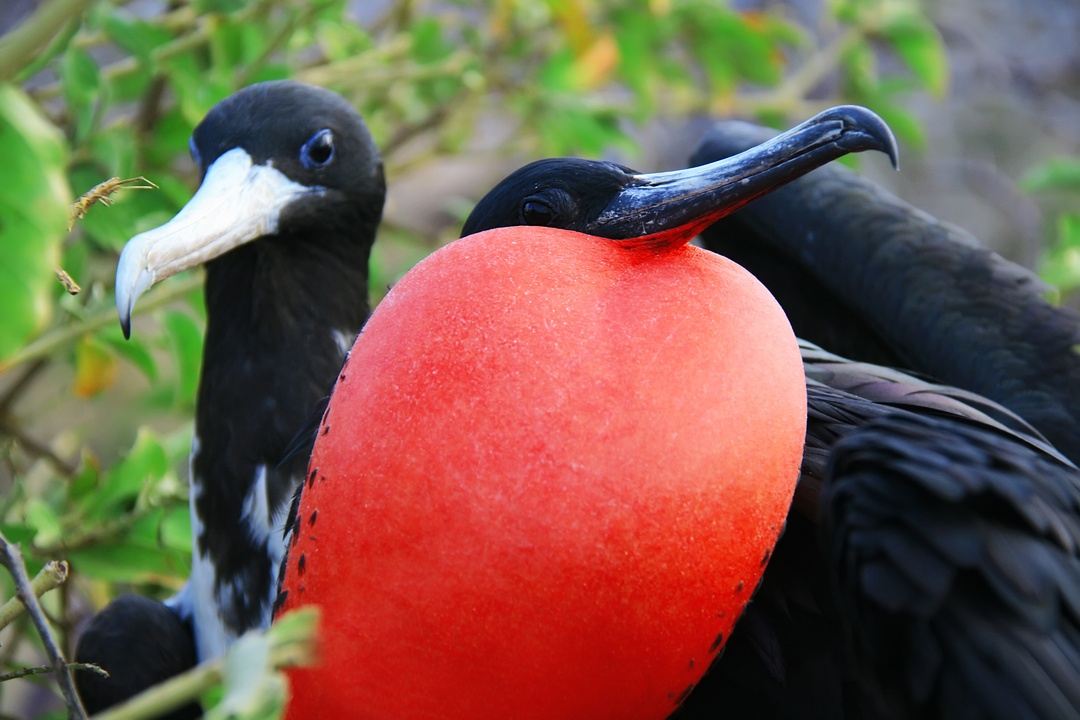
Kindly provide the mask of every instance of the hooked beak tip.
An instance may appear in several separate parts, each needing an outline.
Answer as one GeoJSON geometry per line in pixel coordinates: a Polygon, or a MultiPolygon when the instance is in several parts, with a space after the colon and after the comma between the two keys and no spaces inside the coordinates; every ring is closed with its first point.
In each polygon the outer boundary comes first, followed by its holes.
{"type": "Polygon", "coordinates": [[[144,236],[138,236],[130,241],[121,254],[118,264],[114,291],[116,307],[119,320],[125,339],[130,339],[131,327],[131,320],[136,302],[140,296],[155,283],[155,273],[146,265],[147,243],[144,236]]]}
{"type": "Polygon", "coordinates": [[[877,114],[864,107],[851,105],[845,105],[832,108],[823,112],[811,121],[838,121],[842,123],[844,138],[841,145],[846,149],[855,152],[870,150],[876,150],[886,154],[895,170],[899,171],[899,152],[896,138],[887,123],[877,114]]]}

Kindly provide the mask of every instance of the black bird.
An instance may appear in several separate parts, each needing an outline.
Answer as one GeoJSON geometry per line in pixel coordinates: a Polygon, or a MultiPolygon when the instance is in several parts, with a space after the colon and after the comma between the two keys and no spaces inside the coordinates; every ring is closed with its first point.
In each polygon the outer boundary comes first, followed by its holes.
{"type": "MultiPolygon", "coordinates": [[[[1080,472],[1025,420],[985,396],[868,362],[851,362],[804,342],[809,417],[802,473],[788,524],[758,590],[720,658],[676,714],[683,718],[1080,718],[1080,472]]],[[[783,189],[743,209],[761,215],[760,225],[727,238],[722,224],[708,238],[756,259],[777,244],[794,256],[776,268],[760,261],[797,328],[864,358],[910,366],[920,353],[883,332],[880,316],[862,314],[795,272],[799,265],[830,262],[833,273],[855,276],[836,285],[894,296],[901,305],[892,317],[917,347],[919,312],[950,315],[935,340],[940,355],[954,355],[950,381],[969,373],[968,387],[984,391],[987,374],[1007,390],[993,393],[1034,424],[1076,411],[1075,393],[1043,383],[1040,373],[1069,364],[1034,360],[1036,372],[1025,365],[1029,353],[1051,338],[1076,338],[1076,324],[1040,301],[1028,274],[981,250],[967,246],[966,276],[945,288],[908,273],[913,264],[934,269],[948,230],[922,235],[921,246],[888,264],[896,228],[912,221],[942,227],[918,211],[885,204],[895,217],[876,230],[853,215],[842,187],[817,181],[820,170],[795,183],[804,205],[785,204],[783,189]],[[1051,327],[994,333],[980,312],[995,294],[985,283],[1006,279],[1005,297],[1030,324],[1043,317],[1051,327]],[[999,359],[1023,336],[1026,350],[1007,362],[999,359]],[[862,256],[847,250],[844,242],[861,233],[862,256]]],[[[505,225],[549,225],[616,239],[628,237],[625,226],[611,231],[613,198],[662,186],[664,174],[643,175],[613,163],[562,159],[540,161],[511,174],[482,200],[466,222],[463,235],[505,225]]],[[[1075,426],[1055,435],[1066,444],[1075,426]]],[[[918,367],[930,374],[943,365],[918,367]]]]}
{"type": "MultiPolygon", "coordinates": [[[[798,336],[851,358],[909,369],[993,399],[1026,419],[1075,463],[1080,459],[1080,315],[1050,304],[1044,297],[1046,289],[1035,275],[985,248],[965,230],[929,216],[841,166],[823,168],[783,188],[713,226],[702,235],[703,245],[736,261],[756,275],[782,304],[798,336]]],[[[739,153],[773,135],[773,131],[745,123],[718,123],[705,137],[690,162],[697,166],[739,153]]]]}
{"type": "Polygon", "coordinates": [[[289,505],[306,469],[307,452],[293,453],[282,463],[288,447],[333,383],[349,346],[368,314],[368,259],[384,203],[385,185],[379,153],[359,114],[343,99],[324,89],[284,81],[259,84],[243,89],[215,106],[193,133],[189,149],[203,176],[198,191],[171,222],[133,238],[123,250],[117,271],[116,300],[123,330],[129,333],[132,308],[140,294],[156,282],[185,269],[205,263],[207,324],[191,457],[192,573],[184,591],[166,603],[180,623],[131,599],[116,600],[92,621],[76,650],[78,659],[120,669],[118,657],[139,651],[146,672],[137,678],[117,671],[108,682],[120,685],[104,694],[81,682],[86,703],[95,710],[176,672],[191,655],[178,655],[166,662],[156,659],[164,640],[145,641],[166,632],[178,648],[192,632],[199,661],[219,655],[244,631],[269,625],[284,542],[282,532],[289,505]]]}

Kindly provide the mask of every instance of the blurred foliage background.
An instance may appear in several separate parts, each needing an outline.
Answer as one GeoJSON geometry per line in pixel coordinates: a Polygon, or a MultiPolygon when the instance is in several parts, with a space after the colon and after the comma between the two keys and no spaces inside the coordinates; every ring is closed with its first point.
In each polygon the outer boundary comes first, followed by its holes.
{"type": "MultiPolygon", "coordinates": [[[[471,205],[505,173],[528,160],[551,155],[606,156],[650,172],[680,166],[711,117],[742,116],[784,127],[838,101],[864,103],[885,116],[901,138],[903,174],[885,177],[885,165],[866,161],[866,171],[932,212],[970,227],[1000,251],[1039,270],[1063,302],[1075,302],[1080,281],[1080,166],[1079,51],[1080,11],[1069,0],[956,2],[924,6],[915,0],[720,1],[716,0],[356,0],[7,0],[0,8],[0,369],[0,530],[23,548],[32,574],[51,558],[71,561],[72,577],[43,603],[67,650],[82,620],[123,589],[163,598],[182,586],[191,559],[185,472],[203,337],[200,275],[193,273],[165,282],[140,303],[132,341],[123,341],[113,309],[112,282],[117,252],[130,236],[167,220],[189,197],[198,179],[186,149],[192,128],[212,105],[243,85],[266,79],[293,78],[338,90],[361,110],[384,154],[391,194],[370,269],[373,302],[418,259],[454,237],[471,205]],[[159,189],[120,189],[105,202],[80,201],[83,216],[71,223],[73,202],[103,180],[149,178],[159,189]],[[55,273],[62,269],[82,290],[70,295],[55,273]]],[[[53,682],[41,675],[0,683],[0,715],[19,717],[62,712],[53,682]]],[[[0,634],[0,673],[42,663],[39,641],[24,618],[0,634]]],[[[0,600],[12,596],[11,581],[0,577],[0,600]]]]}

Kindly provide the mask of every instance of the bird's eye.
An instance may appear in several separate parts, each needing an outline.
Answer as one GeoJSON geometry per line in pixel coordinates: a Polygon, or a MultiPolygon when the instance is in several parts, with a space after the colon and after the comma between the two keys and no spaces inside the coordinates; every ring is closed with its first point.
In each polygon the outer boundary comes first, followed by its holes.
{"type": "Polygon", "coordinates": [[[551,224],[554,218],[554,210],[550,204],[545,201],[534,198],[530,198],[525,201],[522,207],[521,214],[523,222],[528,225],[547,226],[551,224]]]}
{"type": "Polygon", "coordinates": [[[300,161],[307,169],[314,169],[326,166],[333,160],[335,153],[334,140],[332,131],[328,129],[322,129],[309,138],[302,147],[300,153],[300,161]]]}
{"type": "Polygon", "coordinates": [[[201,168],[202,166],[200,153],[193,135],[189,139],[189,152],[192,159],[196,165],[201,168]]]}

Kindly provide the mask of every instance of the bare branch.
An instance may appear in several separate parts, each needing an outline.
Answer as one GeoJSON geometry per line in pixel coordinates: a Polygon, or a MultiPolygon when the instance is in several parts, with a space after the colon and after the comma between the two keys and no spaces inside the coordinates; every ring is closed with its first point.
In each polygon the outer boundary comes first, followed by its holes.
{"type": "MultiPolygon", "coordinates": [[[[36,597],[40,597],[51,590],[59,586],[66,581],[69,571],[69,567],[66,561],[49,561],[29,584],[36,597]]],[[[19,598],[12,598],[0,607],[0,629],[5,627],[22,615],[26,608],[19,598]]]]}
{"type": "Polygon", "coordinates": [[[18,596],[24,605],[42,640],[45,650],[62,692],[71,718],[78,720],[86,720],[87,715],[75,688],[73,678],[63,654],[57,643],[27,575],[26,568],[18,548],[9,542],[0,533],[0,561],[10,572],[15,582],[18,596]]]}
{"type": "MultiPolygon", "coordinates": [[[[28,667],[18,670],[6,673],[0,674],[0,683],[19,678],[53,672],[53,667],[46,665],[28,667]]],[[[104,677],[109,677],[109,673],[96,664],[90,663],[73,662],[66,665],[69,670],[78,670],[94,672],[104,677]]]]}
{"type": "Polygon", "coordinates": [[[53,466],[56,471],[67,477],[73,476],[78,470],[75,465],[59,456],[47,445],[30,436],[8,417],[0,416],[0,434],[11,436],[28,453],[33,456],[44,460],[53,466]]]}
{"type": "Polygon", "coordinates": [[[53,0],[41,4],[30,17],[0,40],[0,81],[10,80],[19,72],[28,61],[49,44],[53,37],[66,27],[72,18],[80,15],[87,6],[90,0],[53,0]]]}

